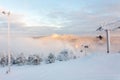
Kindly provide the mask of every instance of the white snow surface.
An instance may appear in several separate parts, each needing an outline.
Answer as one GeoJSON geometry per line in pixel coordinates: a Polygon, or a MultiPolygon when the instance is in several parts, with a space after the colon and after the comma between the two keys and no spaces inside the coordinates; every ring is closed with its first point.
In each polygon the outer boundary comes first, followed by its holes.
{"type": "Polygon", "coordinates": [[[30,66],[32,65],[26,66],[12,66],[12,69],[10,73],[8,74],[5,73],[7,67],[4,68],[0,67],[0,80],[120,80],[120,55],[119,53],[109,54],[105,53],[107,54],[100,53],[98,54],[93,53],[86,56],[82,57],[81,58],[72,60],[59,62],[58,60],[57,62],[50,64],[43,64],[36,66],[30,66]]]}

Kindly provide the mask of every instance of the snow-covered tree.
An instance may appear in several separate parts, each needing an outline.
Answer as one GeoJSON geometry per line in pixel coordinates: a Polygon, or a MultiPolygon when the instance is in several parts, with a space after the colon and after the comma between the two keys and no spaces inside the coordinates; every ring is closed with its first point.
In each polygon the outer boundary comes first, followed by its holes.
{"type": "Polygon", "coordinates": [[[55,57],[54,54],[50,53],[47,58],[46,61],[47,64],[52,63],[56,62],[55,61],[55,57]]]}
{"type": "Polygon", "coordinates": [[[31,64],[36,65],[40,64],[41,61],[42,63],[42,57],[41,59],[39,55],[30,55],[28,58],[28,64],[31,65],[31,64]]]}
{"type": "Polygon", "coordinates": [[[58,56],[57,55],[57,60],[61,61],[65,61],[69,59],[69,55],[67,50],[63,50],[63,52],[62,50],[58,56]]]}
{"type": "Polygon", "coordinates": [[[3,67],[7,65],[8,63],[7,57],[6,56],[2,56],[0,60],[1,67],[2,65],[3,67]]]}
{"type": "Polygon", "coordinates": [[[10,58],[11,56],[11,65],[13,65],[15,60],[15,56],[14,56],[11,54],[10,58]]]}
{"type": "Polygon", "coordinates": [[[26,62],[26,58],[22,52],[13,62],[13,64],[22,65],[24,65],[26,62]]]}
{"type": "MultiPolygon", "coordinates": [[[[0,61],[0,65],[4,66],[8,65],[8,54],[7,56],[3,55],[5,56],[1,56],[0,61]]],[[[9,56],[11,57],[11,65],[13,65],[14,59],[13,55],[9,56]]]]}

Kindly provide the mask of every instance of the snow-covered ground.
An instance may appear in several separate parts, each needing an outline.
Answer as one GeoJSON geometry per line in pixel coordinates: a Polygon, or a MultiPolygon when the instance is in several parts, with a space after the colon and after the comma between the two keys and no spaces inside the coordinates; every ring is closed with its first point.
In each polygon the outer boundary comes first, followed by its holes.
{"type": "Polygon", "coordinates": [[[109,54],[103,53],[95,53],[91,54],[87,55],[89,56],[80,57],[82,58],[67,61],[57,62],[56,62],[52,64],[43,64],[36,66],[12,66],[12,70],[11,73],[7,74],[5,73],[6,69],[7,68],[0,68],[0,80],[120,80],[120,53],[109,54]]]}

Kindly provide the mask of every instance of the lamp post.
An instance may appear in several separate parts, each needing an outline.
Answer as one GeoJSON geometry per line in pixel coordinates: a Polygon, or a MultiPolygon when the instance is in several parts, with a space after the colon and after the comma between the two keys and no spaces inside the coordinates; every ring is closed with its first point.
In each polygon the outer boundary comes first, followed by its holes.
{"type": "Polygon", "coordinates": [[[7,25],[8,29],[7,36],[8,37],[7,40],[8,44],[7,42],[8,52],[7,50],[8,56],[8,70],[5,72],[8,73],[11,71],[11,59],[10,46],[10,12],[1,11],[3,12],[1,13],[7,16],[7,25]]]}

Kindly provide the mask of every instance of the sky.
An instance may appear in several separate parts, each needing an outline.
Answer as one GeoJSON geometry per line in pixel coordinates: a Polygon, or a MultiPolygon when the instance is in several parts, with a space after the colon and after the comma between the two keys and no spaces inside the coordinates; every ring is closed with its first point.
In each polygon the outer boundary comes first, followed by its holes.
{"type": "Polygon", "coordinates": [[[1,11],[10,12],[10,17],[9,15],[10,21],[11,34],[30,35],[42,35],[59,34],[82,34],[82,33],[95,31],[99,26],[107,26],[107,28],[112,28],[116,27],[120,25],[120,0],[0,0],[0,34],[6,34],[7,32],[7,21],[8,16],[1,13],[3,12],[1,11]],[[110,24],[109,26],[107,25],[110,24]]]}

